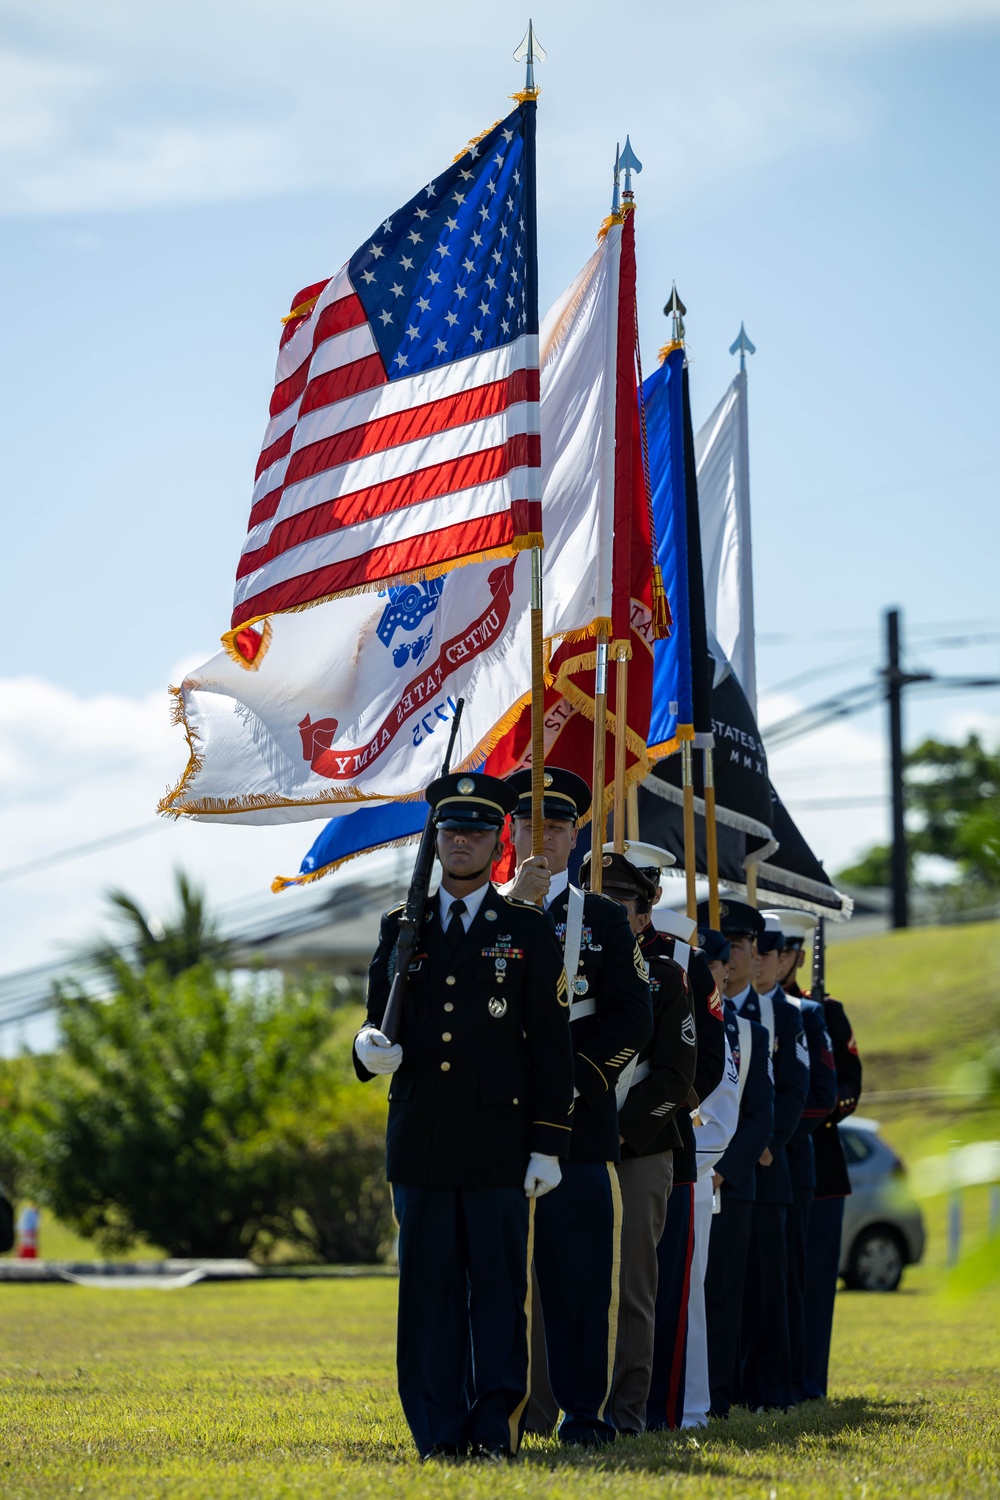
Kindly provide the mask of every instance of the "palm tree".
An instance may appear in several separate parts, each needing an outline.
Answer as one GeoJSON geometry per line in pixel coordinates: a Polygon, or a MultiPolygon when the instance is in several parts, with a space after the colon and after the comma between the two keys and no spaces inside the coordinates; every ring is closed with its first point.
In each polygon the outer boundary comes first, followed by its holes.
{"type": "Polygon", "coordinates": [[[92,963],[110,979],[120,978],[123,968],[134,974],[144,972],[157,964],[172,978],[202,963],[224,965],[230,944],[219,935],[216,923],[208,914],[204,891],[193,883],[182,869],[175,872],[178,905],[175,917],[165,924],[149,918],[135,900],[121,889],[109,890],[107,897],[123,935],[120,942],[104,938],[88,955],[92,963]]]}

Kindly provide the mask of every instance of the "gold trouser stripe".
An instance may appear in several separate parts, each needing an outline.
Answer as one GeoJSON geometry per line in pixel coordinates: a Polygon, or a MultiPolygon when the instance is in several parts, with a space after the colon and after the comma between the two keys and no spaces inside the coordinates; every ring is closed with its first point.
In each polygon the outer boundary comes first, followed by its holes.
{"type": "Polygon", "coordinates": [[[390,1203],[393,1222],[398,1232],[400,1226],[398,1218],[396,1213],[394,1201],[393,1184],[387,1183],[390,1194],[390,1203]]]}
{"type": "Polygon", "coordinates": [[[518,1452],[520,1420],[529,1399],[531,1387],[532,1311],[532,1265],[533,1257],[534,1223],[536,1200],[531,1198],[528,1203],[529,1215],[527,1246],[525,1310],[527,1345],[527,1369],[526,1388],[523,1398],[509,1418],[510,1444],[510,1451],[513,1456],[518,1452]]]}
{"type": "Polygon", "coordinates": [[[608,1379],[606,1393],[597,1416],[603,1421],[607,1404],[610,1398],[614,1372],[618,1325],[620,1293],[622,1210],[622,1201],[618,1176],[614,1163],[608,1161],[607,1166],[611,1188],[613,1207],[613,1251],[611,1295],[608,1313],[608,1379]]]}

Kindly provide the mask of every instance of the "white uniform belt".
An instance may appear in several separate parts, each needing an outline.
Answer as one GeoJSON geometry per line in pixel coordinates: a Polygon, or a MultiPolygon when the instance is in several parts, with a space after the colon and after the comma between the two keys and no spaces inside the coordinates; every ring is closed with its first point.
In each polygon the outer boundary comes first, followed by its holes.
{"type": "Polygon", "coordinates": [[[592,998],[574,1000],[569,1007],[569,1017],[570,1021],[586,1017],[596,1013],[596,1000],[592,998]]]}

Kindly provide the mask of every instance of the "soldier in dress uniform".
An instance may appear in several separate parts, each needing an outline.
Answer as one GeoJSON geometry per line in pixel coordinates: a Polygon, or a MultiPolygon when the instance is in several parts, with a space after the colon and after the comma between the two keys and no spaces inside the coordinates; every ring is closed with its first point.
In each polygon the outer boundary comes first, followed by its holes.
{"type": "Polygon", "coordinates": [[[669,909],[656,908],[653,915],[657,939],[662,949],[686,970],[691,985],[698,1049],[695,1078],[686,1107],[675,1116],[682,1144],[674,1150],[673,1186],[664,1230],[657,1250],[658,1270],[653,1366],[647,1409],[647,1430],[679,1429],[685,1412],[689,1290],[694,1251],[694,1198],[697,1175],[697,1154],[692,1112],[719,1087],[728,1061],[721,998],[704,954],[694,945],[695,921],[669,909]]]}
{"type": "MultiPolygon", "coordinates": [[[[714,1168],[713,1181],[719,1208],[712,1221],[705,1290],[711,1416],[727,1418],[735,1395],[741,1314],[758,1162],[773,1134],[774,1092],[768,1033],[760,1023],[738,1015],[733,1005],[724,998],[725,1025],[731,1052],[739,1074],[739,1121],[734,1135],[714,1168]]],[[[702,929],[697,938],[716,977],[724,982],[730,955],[730,942],[717,930],[702,929]]]]}
{"type": "Polygon", "coordinates": [[[797,1406],[802,1399],[806,1352],[805,1311],[807,1290],[806,1233],[816,1180],[816,1169],[812,1138],[837,1103],[837,1078],[832,1049],[820,1005],[786,994],[777,981],[785,939],[777,914],[761,911],[769,951],[758,954],[754,967],[754,982],[761,997],[782,995],[798,1009],[809,1055],[809,1087],[798,1124],[789,1136],[786,1152],[793,1196],[785,1217],[788,1277],[788,1397],[785,1406],[797,1406]]]}
{"type": "MultiPolygon", "coordinates": [[[[800,1010],[809,1056],[809,1087],[800,1122],[786,1146],[794,1198],[786,1216],[790,1369],[788,1406],[797,1405],[804,1399],[805,1323],[810,1274],[806,1256],[806,1237],[816,1181],[813,1137],[836,1107],[837,1096],[835,1063],[822,1008],[805,997],[789,995],[779,983],[779,975],[788,965],[782,912],[763,911],[767,933],[775,935],[776,949],[760,961],[774,981],[774,992],[782,993],[800,1010]]],[[[767,987],[758,972],[759,988],[763,994],[767,987]]]]}
{"type": "MultiPolygon", "coordinates": [[[[824,996],[821,1003],[826,1027],[831,1042],[836,1073],[837,1101],[833,1111],[812,1136],[815,1161],[815,1186],[806,1235],[805,1254],[808,1281],[805,1308],[805,1359],[802,1392],[804,1400],[826,1397],[828,1364],[840,1251],[845,1196],[852,1192],[837,1123],[855,1111],[861,1091],[862,1068],[852,1028],[840,1001],[824,996]]],[[[782,909],[772,913],[780,922],[784,937],[778,977],[786,993],[802,995],[795,977],[805,960],[804,942],[817,926],[817,918],[809,913],[782,909]]]]}
{"type": "Polygon", "coordinates": [[[379,943],[369,971],[368,1019],[354,1041],[355,1070],[362,1080],[391,1073],[386,1169],[399,1228],[398,1383],[403,1410],[422,1458],[438,1455],[512,1456],[518,1449],[528,1397],[529,1341],[529,1270],[536,1203],[560,1182],[560,1160],[568,1154],[572,1128],[573,1076],[566,984],[559,947],[544,914],[498,892],[488,880],[505,817],[517,800],[505,781],[468,773],[441,777],[427,789],[443,876],[439,891],[428,899],[409,973],[398,1044],[380,1031],[393,974],[401,907],[383,916],[379,943]]]}
{"type": "MultiPolygon", "coordinates": [[[[664,1227],[673,1175],[674,1150],[682,1143],[675,1116],[686,1107],[695,1074],[698,1044],[687,972],[668,955],[651,922],[651,910],[660,893],[660,870],[674,863],[674,856],[655,846],[627,840],[624,854],[615,853],[611,843],[602,852],[602,891],[622,903],[648,969],[653,1009],[653,1035],[640,1052],[631,1078],[621,1077],[618,1085],[621,1156],[618,1169],[623,1211],[620,1296],[616,1364],[610,1411],[618,1433],[634,1436],[644,1432],[653,1356],[654,1322],[658,1275],[657,1249],[664,1227]]],[[[590,888],[590,854],[586,855],[579,875],[584,891],[590,888]]]]}
{"type": "Polygon", "coordinates": [[[616,1435],[609,1410],[618,1318],[621,1199],[616,1168],[620,1153],[616,1090],[618,1078],[653,1033],[648,973],[622,906],[607,896],[584,893],[568,883],[568,859],[577,839],[577,821],[590,807],[591,793],[583,779],[558,767],[546,767],[543,805],[544,853],[531,856],[531,770],[516,772],[507,781],[518,797],[512,816],[514,850],[520,863],[510,892],[526,900],[542,902],[561,946],[568,984],[576,1092],[571,1147],[559,1193],[539,1204],[535,1228],[535,1271],[544,1325],[545,1355],[533,1344],[531,1430],[550,1430],[559,1409],[565,1413],[557,1431],[562,1442],[591,1445],[612,1441],[616,1435]]]}
{"type": "MultiPolygon", "coordinates": [[[[799,1011],[781,994],[761,998],[750,983],[752,962],[758,947],[777,946],[766,937],[764,918],[750,905],[725,896],[720,905],[720,931],[731,943],[725,991],[737,1014],[762,1023],[767,1031],[774,1075],[774,1131],[757,1167],[740,1335],[740,1401],[754,1410],[786,1407],[789,1399],[790,1356],[788,1340],[786,1216],[793,1195],[785,1145],[798,1124],[808,1091],[808,1054],[799,1011]]],[[[707,901],[698,907],[699,924],[710,925],[707,901]]]]}

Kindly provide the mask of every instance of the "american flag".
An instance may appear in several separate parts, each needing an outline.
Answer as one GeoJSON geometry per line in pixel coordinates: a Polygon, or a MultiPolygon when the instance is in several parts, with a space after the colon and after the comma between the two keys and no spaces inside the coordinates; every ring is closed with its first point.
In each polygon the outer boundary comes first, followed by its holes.
{"type": "Polygon", "coordinates": [[[541,541],[538,342],[534,218],[534,102],[523,104],[379,225],[338,274],[297,294],[282,335],[268,426],[258,464],[248,532],[237,571],[232,631],[270,614],[384,584],[407,574],[426,574],[486,556],[504,556],[541,541]]]}

